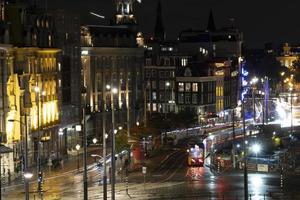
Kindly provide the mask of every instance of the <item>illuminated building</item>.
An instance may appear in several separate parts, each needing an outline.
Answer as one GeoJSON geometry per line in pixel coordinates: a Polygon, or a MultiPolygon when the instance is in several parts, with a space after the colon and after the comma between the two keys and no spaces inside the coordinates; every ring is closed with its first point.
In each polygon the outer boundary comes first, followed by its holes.
{"type": "Polygon", "coordinates": [[[33,166],[36,164],[38,137],[37,131],[39,126],[41,139],[41,158],[46,159],[52,151],[57,153],[57,146],[56,142],[58,135],[57,126],[60,122],[60,96],[59,89],[61,82],[59,73],[58,60],[59,49],[55,48],[54,30],[52,17],[43,12],[39,12],[28,4],[15,2],[10,2],[1,7],[0,28],[2,30],[0,35],[1,47],[1,61],[0,65],[1,69],[1,84],[2,90],[0,98],[1,105],[0,118],[1,143],[13,149],[13,152],[3,156],[1,161],[5,167],[5,172],[10,171],[13,177],[21,173],[23,152],[22,146],[25,130],[25,114],[27,117],[28,139],[28,165],[33,166]],[[36,87],[40,88],[37,94],[36,87]],[[5,18],[1,15],[5,12],[5,18]]]}
{"type": "Polygon", "coordinates": [[[116,8],[115,23],[118,25],[136,25],[137,23],[137,21],[134,15],[133,10],[133,5],[135,1],[136,0],[116,0],[116,8]]]}
{"type": "Polygon", "coordinates": [[[281,51],[279,56],[276,57],[277,61],[279,61],[281,64],[282,65],[290,69],[293,65],[293,63],[299,59],[300,51],[300,47],[298,46],[291,46],[291,45],[287,43],[284,43],[283,47],[282,45],[282,51],[281,51]]]}
{"type": "Polygon", "coordinates": [[[101,138],[104,122],[107,131],[111,131],[111,93],[113,87],[118,91],[114,94],[115,120],[116,124],[129,126],[135,124],[135,121],[143,121],[143,74],[144,52],[144,48],[139,48],[137,42],[143,42],[137,38],[141,39],[141,34],[135,30],[136,24],[134,20],[128,23],[128,20],[134,19],[134,16],[131,17],[132,12],[131,4],[135,1],[127,0],[123,1],[117,1],[117,6],[118,12],[116,18],[116,25],[106,26],[88,25],[81,27],[81,52],[83,83],[87,91],[86,98],[86,102],[90,112],[91,117],[87,124],[87,128],[88,142],[90,142],[91,137],[96,134],[96,138],[101,138]],[[110,89],[107,89],[107,84],[110,89]]]}

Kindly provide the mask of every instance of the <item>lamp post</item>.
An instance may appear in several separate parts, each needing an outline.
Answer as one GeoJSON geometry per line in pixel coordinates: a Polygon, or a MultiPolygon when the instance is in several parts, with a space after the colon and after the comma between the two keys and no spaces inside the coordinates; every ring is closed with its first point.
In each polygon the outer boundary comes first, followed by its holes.
{"type": "MultiPolygon", "coordinates": [[[[40,94],[41,92],[39,87],[37,85],[34,89],[36,94],[36,98],[37,112],[37,124],[38,138],[37,142],[38,142],[37,146],[38,150],[37,148],[38,153],[37,158],[37,168],[38,176],[37,182],[38,182],[37,186],[37,190],[41,196],[42,189],[43,175],[41,165],[41,148],[40,144],[41,142],[40,125],[40,94]]],[[[45,93],[43,92],[42,92],[43,94],[45,93]]]]}
{"type": "Polygon", "coordinates": [[[285,91],[284,90],[284,79],[283,81],[285,73],[286,72],[282,72],[280,73],[281,77],[281,92],[285,91]]]}
{"type": "MultiPolygon", "coordinates": [[[[104,113],[103,118],[103,131],[102,135],[103,139],[103,179],[103,199],[106,200],[107,198],[107,180],[106,161],[106,150],[107,152],[106,145],[106,139],[108,138],[108,134],[106,132],[106,113],[104,113]]],[[[111,89],[110,85],[106,85],[105,88],[106,90],[110,90],[111,89]]],[[[106,106],[104,102],[102,105],[103,110],[107,109],[106,108],[106,106]]],[[[103,102],[107,101],[106,100],[105,96],[103,96],[103,102]]]]}
{"type": "Polygon", "coordinates": [[[83,163],[84,169],[83,174],[83,178],[84,196],[84,200],[88,200],[88,190],[87,173],[87,145],[86,120],[86,89],[87,88],[83,87],[81,93],[83,98],[82,113],[82,122],[83,140],[83,151],[84,149],[83,156],[83,163]]]}
{"type": "Polygon", "coordinates": [[[247,154],[246,150],[247,152],[246,143],[246,136],[245,119],[245,108],[244,101],[242,98],[242,108],[243,124],[243,140],[244,146],[243,144],[244,158],[244,199],[247,200],[248,200],[248,180],[247,163],[247,154]]]}
{"type": "Polygon", "coordinates": [[[28,141],[27,124],[27,115],[25,115],[25,123],[21,122],[22,121],[11,119],[7,121],[12,122],[18,122],[22,125],[24,126],[24,131],[25,129],[23,141],[24,151],[23,153],[24,155],[23,159],[24,163],[23,162],[24,170],[24,178],[25,178],[24,182],[25,196],[25,200],[29,200],[29,179],[33,178],[32,177],[32,173],[29,173],[28,170],[28,141]]]}
{"type": "Polygon", "coordinates": [[[78,143],[75,147],[77,151],[77,171],[79,171],[79,154],[80,146],[78,143]]]}
{"type": "Polygon", "coordinates": [[[59,142],[59,147],[60,155],[62,155],[63,154],[62,149],[62,138],[63,134],[64,134],[62,129],[60,128],[58,132],[59,137],[59,141],[58,144],[59,142]]]}
{"type": "Polygon", "coordinates": [[[111,199],[114,200],[115,200],[115,174],[116,170],[115,161],[115,135],[117,131],[116,129],[115,131],[115,124],[114,107],[114,94],[117,94],[118,91],[117,88],[112,87],[111,90],[111,102],[112,120],[112,130],[113,130],[111,134],[111,199]]]}
{"type": "Polygon", "coordinates": [[[293,91],[293,87],[292,86],[289,88],[290,92],[290,113],[291,123],[290,130],[290,134],[293,134],[293,97],[292,93],[293,91]]]}

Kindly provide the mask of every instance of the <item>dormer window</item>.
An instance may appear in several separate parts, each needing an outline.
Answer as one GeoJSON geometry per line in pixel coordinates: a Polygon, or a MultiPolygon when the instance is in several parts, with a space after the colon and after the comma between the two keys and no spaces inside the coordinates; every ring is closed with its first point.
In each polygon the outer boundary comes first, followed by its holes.
{"type": "Polygon", "coordinates": [[[186,68],[184,74],[185,77],[191,77],[192,75],[191,69],[190,68],[186,68]]]}

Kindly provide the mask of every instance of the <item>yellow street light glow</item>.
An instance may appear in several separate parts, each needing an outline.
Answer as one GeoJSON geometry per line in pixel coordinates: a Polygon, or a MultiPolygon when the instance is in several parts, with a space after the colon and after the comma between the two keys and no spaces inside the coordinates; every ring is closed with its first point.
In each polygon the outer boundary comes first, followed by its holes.
{"type": "Polygon", "coordinates": [[[118,91],[117,88],[113,88],[112,91],[113,94],[117,94],[118,91]]]}
{"type": "Polygon", "coordinates": [[[106,85],[106,89],[109,90],[111,89],[111,86],[110,85],[106,85]]]}
{"type": "Polygon", "coordinates": [[[31,179],[33,176],[33,174],[29,172],[25,172],[27,173],[24,173],[24,178],[27,179],[31,179]]]}
{"type": "Polygon", "coordinates": [[[77,151],[80,149],[80,145],[78,143],[75,147],[77,151]]]}
{"type": "Polygon", "coordinates": [[[37,94],[40,90],[40,88],[36,86],[34,89],[36,93],[37,91],[37,94]]]}

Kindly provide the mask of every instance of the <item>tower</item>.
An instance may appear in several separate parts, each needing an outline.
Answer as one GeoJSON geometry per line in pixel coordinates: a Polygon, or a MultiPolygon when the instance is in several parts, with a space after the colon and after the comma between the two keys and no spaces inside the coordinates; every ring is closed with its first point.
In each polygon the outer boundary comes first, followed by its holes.
{"type": "Polygon", "coordinates": [[[207,27],[207,31],[216,31],[216,28],[215,24],[212,10],[210,10],[210,11],[207,27]]]}
{"type": "Polygon", "coordinates": [[[116,2],[116,10],[117,8],[116,15],[116,24],[119,25],[135,25],[137,24],[136,19],[133,13],[133,5],[135,1],[136,0],[115,0],[116,2]]]}
{"type": "Polygon", "coordinates": [[[155,27],[155,31],[154,36],[155,34],[155,39],[159,41],[163,41],[165,38],[165,30],[163,25],[162,16],[161,1],[158,2],[157,11],[156,22],[155,27]]]}

